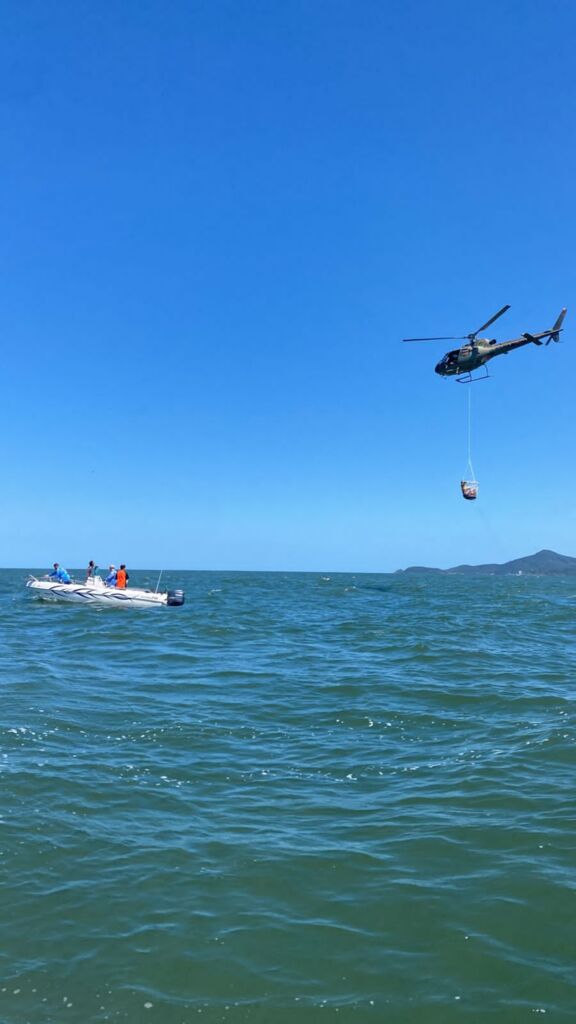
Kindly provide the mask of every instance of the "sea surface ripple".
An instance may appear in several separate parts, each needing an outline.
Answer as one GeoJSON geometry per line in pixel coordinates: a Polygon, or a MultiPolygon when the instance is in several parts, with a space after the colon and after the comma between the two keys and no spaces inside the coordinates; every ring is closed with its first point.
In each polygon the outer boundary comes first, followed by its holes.
{"type": "MultiPolygon", "coordinates": [[[[165,583],[186,589],[185,607],[137,611],[44,603],[23,592],[24,570],[0,572],[0,681],[2,686],[0,864],[2,879],[0,1018],[3,1024],[249,1022],[383,1021],[424,1024],[487,1020],[513,1024],[546,1014],[546,1021],[576,1021],[575,925],[576,581],[566,578],[186,572],[170,574],[165,583]]],[[[132,583],[153,582],[152,574],[134,573],[132,583]]]]}

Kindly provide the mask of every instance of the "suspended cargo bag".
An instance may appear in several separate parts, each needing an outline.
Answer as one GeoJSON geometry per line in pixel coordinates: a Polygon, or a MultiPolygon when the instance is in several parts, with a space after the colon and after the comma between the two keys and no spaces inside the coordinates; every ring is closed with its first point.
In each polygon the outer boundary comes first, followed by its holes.
{"type": "Polygon", "coordinates": [[[473,480],[461,480],[461,488],[463,497],[467,500],[473,500],[477,499],[479,486],[477,481],[473,480]]]}

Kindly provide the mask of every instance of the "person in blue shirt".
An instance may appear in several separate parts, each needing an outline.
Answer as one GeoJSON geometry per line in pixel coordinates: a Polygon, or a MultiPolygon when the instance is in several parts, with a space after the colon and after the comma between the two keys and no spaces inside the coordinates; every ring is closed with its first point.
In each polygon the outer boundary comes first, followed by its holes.
{"type": "Polygon", "coordinates": [[[71,578],[67,571],[63,568],[59,566],[59,563],[53,563],[53,572],[49,574],[49,578],[57,580],[59,582],[69,584],[67,583],[71,583],[71,578]]]}
{"type": "Polygon", "coordinates": [[[109,567],[109,572],[104,581],[106,586],[111,587],[115,587],[117,575],[115,567],[111,564],[109,567]]]}

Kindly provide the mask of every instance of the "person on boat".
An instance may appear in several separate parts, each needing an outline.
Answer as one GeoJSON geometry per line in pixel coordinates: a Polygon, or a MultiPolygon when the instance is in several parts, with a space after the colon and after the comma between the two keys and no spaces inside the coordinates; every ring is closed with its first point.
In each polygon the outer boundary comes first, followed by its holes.
{"type": "Polygon", "coordinates": [[[116,583],[117,575],[114,565],[109,565],[109,572],[104,581],[106,586],[111,587],[115,587],[116,583]]]}
{"type": "Polygon", "coordinates": [[[122,563],[119,569],[116,574],[116,580],[115,587],[121,589],[125,589],[129,578],[129,576],[126,570],[126,565],[122,563]]]}
{"type": "Polygon", "coordinates": [[[59,582],[68,584],[71,583],[71,578],[67,571],[63,568],[59,566],[59,563],[53,563],[53,572],[49,573],[49,578],[55,580],[59,582]]]}
{"type": "Polygon", "coordinates": [[[94,560],[90,560],[87,569],[86,576],[86,580],[93,579],[96,577],[97,566],[94,560]]]}

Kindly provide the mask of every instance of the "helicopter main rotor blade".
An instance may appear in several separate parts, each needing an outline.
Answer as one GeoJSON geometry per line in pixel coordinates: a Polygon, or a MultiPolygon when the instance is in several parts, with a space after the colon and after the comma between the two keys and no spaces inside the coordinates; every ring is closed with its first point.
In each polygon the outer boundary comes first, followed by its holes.
{"type": "Polygon", "coordinates": [[[473,340],[479,333],[487,328],[506,312],[510,307],[509,303],[503,307],[493,316],[487,322],[482,325],[474,332],[468,336],[473,340]]]}
{"type": "Polygon", "coordinates": [[[404,338],[402,342],[424,342],[442,340],[467,340],[467,336],[434,336],[436,337],[414,338],[404,338]]]}

